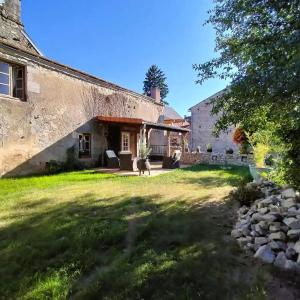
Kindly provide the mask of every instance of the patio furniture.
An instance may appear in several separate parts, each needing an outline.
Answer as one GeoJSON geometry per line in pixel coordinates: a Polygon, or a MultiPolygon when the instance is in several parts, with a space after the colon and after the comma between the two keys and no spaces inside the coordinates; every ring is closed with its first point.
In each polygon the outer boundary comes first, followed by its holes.
{"type": "Polygon", "coordinates": [[[105,152],[106,160],[106,164],[108,168],[112,168],[112,169],[116,168],[120,168],[120,165],[119,158],[118,158],[113,150],[106,150],[105,152]]]}
{"type": "Polygon", "coordinates": [[[163,158],[163,163],[162,168],[167,169],[173,169],[180,168],[180,164],[181,154],[182,154],[180,150],[175,150],[173,155],[169,157],[165,156],[163,158]]]}
{"type": "Polygon", "coordinates": [[[120,152],[119,154],[120,164],[120,169],[123,170],[133,171],[133,161],[132,154],[131,152],[125,153],[120,152]]]}

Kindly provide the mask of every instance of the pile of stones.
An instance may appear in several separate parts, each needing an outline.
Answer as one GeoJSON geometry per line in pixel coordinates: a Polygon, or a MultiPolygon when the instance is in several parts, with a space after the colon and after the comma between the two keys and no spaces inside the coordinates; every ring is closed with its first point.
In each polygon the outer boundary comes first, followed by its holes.
{"type": "Polygon", "coordinates": [[[287,187],[279,188],[272,182],[264,180],[261,180],[248,183],[247,187],[260,192],[264,196],[253,203],[251,207],[243,206],[238,210],[238,220],[234,230],[230,233],[237,241],[241,248],[250,254],[266,263],[273,264],[282,269],[300,273],[300,200],[299,193],[292,188],[287,187]]]}

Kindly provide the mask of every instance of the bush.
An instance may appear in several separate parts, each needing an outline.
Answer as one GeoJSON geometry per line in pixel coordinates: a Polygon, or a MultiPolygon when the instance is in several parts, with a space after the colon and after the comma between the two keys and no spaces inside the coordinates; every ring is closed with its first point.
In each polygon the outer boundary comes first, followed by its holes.
{"type": "Polygon", "coordinates": [[[240,154],[246,154],[244,155],[251,153],[251,145],[250,147],[249,143],[244,143],[240,145],[239,150],[240,154]]]}
{"type": "Polygon", "coordinates": [[[68,148],[66,152],[66,154],[67,158],[65,163],[64,164],[64,170],[67,171],[81,170],[83,169],[83,165],[77,160],[76,155],[75,147],[73,146],[69,148],[68,148]]]}
{"type": "Polygon", "coordinates": [[[262,198],[264,195],[262,192],[253,186],[246,183],[248,182],[245,181],[241,181],[238,186],[236,190],[235,190],[230,194],[230,198],[239,202],[241,206],[245,205],[249,207],[252,203],[253,204],[255,200],[262,198]]]}
{"type": "Polygon", "coordinates": [[[232,138],[234,143],[242,145],[243,144],[248,142],[248,140],[245,132],[241,127],[237,127],[235,131],[232,138]]]}
{"type": "Polygon", "coordinates": [[[47,173],[50,174],[56,174],[62,172],[64,170],[63,163],[59,162],[55,160],[51,160],[48,162],[46,162],[45,168],[47,173]]]}
{"type": "Polygon", "coordinates": [[[71,171],[80,170],[84,169],[83,165],[76,159],[76,154],[75,147],[73,146],[69,148],[68,148],[66,152],[67,157],[65,162],[59,162],[55,160],[52,160],[46,163],[45,169],[48,174],[55,174],[66,171],[71,171]]]}
{"type": "Polygon", "coordinates": [[[275,158],[273,154],[267,154],[264,160],[264,162],[265,166],[272,167],[275,165],[275,158]]]}
{"type": "Polygon", "coordinates": [[[269,146],[262,143],[257,143],[254,148],[254,157],[256,164],[257,167],[262,168],[265,166],[265,159],[267,155],[270,151],[270,147],[269,146]]]}

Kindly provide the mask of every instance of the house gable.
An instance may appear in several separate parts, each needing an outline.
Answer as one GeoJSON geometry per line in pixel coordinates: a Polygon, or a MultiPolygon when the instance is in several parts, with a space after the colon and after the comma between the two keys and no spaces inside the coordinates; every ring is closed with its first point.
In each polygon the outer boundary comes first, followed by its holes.
{"type": "Polygon", "coordinates": [[[37,55],[42,55],[42,54],[24,30],[24,27],[21,21],[21,5],[20,0],[0,0],[0,42],[2,42],[37,55]]]}

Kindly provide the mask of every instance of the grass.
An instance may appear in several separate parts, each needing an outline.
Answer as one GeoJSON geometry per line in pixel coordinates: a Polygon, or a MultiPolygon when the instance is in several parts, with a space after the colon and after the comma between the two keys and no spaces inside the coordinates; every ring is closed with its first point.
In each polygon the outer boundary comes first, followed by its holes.
{"type": "Polygon", "coordinates": [[[241,179],[249,176],[247,169],[235,167],[229,170],[224,170],[218,167],[197,166],[187,169],[179,170],[153,178],[121,177],[88,171],[69,173],[51,176],[0,180],[0,299],[216,299],[264,299],[265,291],[260,272],[256,270],[250,275],[235,242],[228,237],[232,224],[232,204],[225,199],[231,189],[241,179]]]}

